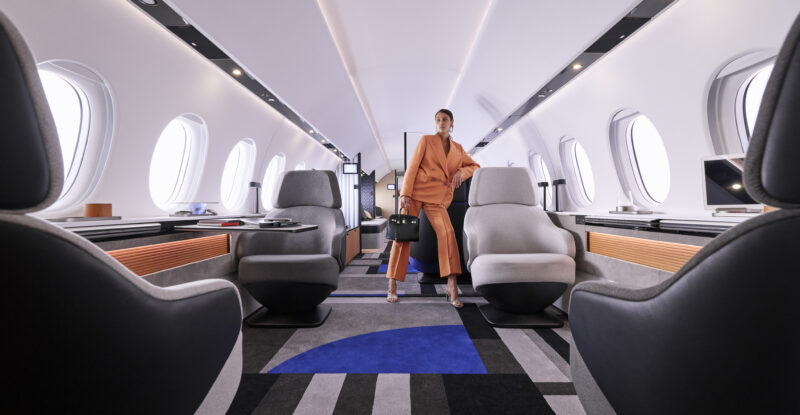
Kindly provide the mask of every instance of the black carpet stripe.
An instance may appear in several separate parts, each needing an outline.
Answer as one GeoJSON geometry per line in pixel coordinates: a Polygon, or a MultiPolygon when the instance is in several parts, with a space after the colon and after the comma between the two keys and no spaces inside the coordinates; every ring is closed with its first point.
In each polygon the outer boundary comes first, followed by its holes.
{"type": "Polygon", "coordinates": [[[455,414],[554,414],[548,403],[527,375],[484,374],[480,375],[461,375],[442,374],[450,411],[455,414]]]}
{"type": "Polygon", "coordinates": [[[312,379],[314,374],[280,374],[277,379],[256,408],[254,413],[277,414],[292,414],[295,410],[312,379]]]}
{"type": "Polygon", "coordinates": [[[479,355],[488,374],[525,374],[526,372],[502,340],[498,339],[472,339],[473,344],[479,355]]]}
{"type": "Polygon", "coordinates": [[[445,415],[450,414],[448,403],[443,381],[441,374],[410,374],[410,393],[411,415],[436,415],[441,414],[445,415]]]}
{"type": "Polygon", "coordinates": [[[243,361],[243,373],[259,373],[269,362],[297,329],[291,328],[277,328],[273,329],[251,328],[244,323],[242,329],[243,343],[242,347],[243,361]]]}
{"type": "Polygon", "coordinates": [[[497,333],[486,321],[478,309],[477,304],[471,303],[465,303],[463,308],[457,310],[464,326],[468,333],[471,339],[501,339],[497,333]]]}
{"type": "Polygon", "coordinates": [[[255,408],[259,405],[264,396],[277,379],[279,375],[271,374],[243,374],[241,379],[240,384],[233,401],[227,412],[228,415],[245,414],[251,414],[255,408]]]}
{"type": "Polygon", "coordinates": [[[576,395],[576,392],[573,383],[569,382],[539,382],[534,384],[542,395],[576,395]]]}
{"type": "Polygon", "coordinates": [[[355,415],[364,414],[368,415],[372,413],[375,391],[375,387],[377,380],[377,374],[347,374],[338,398],[334,411],[334,415],[346,415],[351,414],[355,415]]]}
{"type": "Polygon", "coordinates": [[[429,296],[436,296],[438,295],[434,285],[430,284],[420,284],[420,290],[422,295],[429,296]]]}
{"type": "Polygon", "coordinates": [[[378,270],[379,266],[369,266],[368,270],[367,268],[366,274],[378,274],[378,270]]]}
{"type": "Polygon", "coordinates": [[[546,343],[552,347],[568,364],[569,362],[569,343],[555,332],[551,329],[545,328],[534,328],[535,332],[544,339],[546,343]]]}

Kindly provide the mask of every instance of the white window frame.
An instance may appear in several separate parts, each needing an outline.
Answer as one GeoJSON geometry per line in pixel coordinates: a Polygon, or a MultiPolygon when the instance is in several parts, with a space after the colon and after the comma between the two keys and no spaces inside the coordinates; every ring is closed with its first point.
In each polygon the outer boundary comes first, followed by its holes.
{"type": "Polygon", "coordinates": [[[544,193],[547,194],[548,207],[554,205],[552,185],[552,181],[549,170],[541,154],[531,151],[530,151],[528,156],[529,166],[534,173],[537,183],[533,183],[534,190],[538,197],[538,202],[536,203],[544,209],[548,208],[544,205],[544,193]],[[544,190],[538,186],[538,182],[546,182],[548,182],[548,186],[544,190]]]}
{"type": "MultiPolygon", "coordinates": [[[[170,120],[159,134],[159,138],[168,125],[177,120],[185,131],[186,144],[181,157],[178,177],[169,198],[162,203],[154,199],[151,192],[151,199],[158,208],[165,211],[170,211],[179,205],[192,203],[197,192],[205,164],[208,142],[208,133],[205,121],[196,114],[185,113],[170,120]]],[[[151,166],[148,172],[150,182],[159,179],[152,176],[153,153],[151,157],[151,166]]],[[[153,149],[154,153],[157,145],[158,140],[153,149]]]]}
{"type": "Polygon", "coordinates": [[[234,211],[242,208],[246,200],[249,187],[249,183],[252,177],[255,166],[256,152],[256,144],[251,138],[244,138],[235,144],[232,150],[230,151],[223,169],[222,178],[224,181],[226,170],[229,167],[228,162],[234,151],[239,151],[239,157],[237,161],[237,165],[233,166],[234,170],[231,180],[230,193],[227,198],[223,191],[224,184],[221,180],[220,187],[220,195],[223,206],[230,211],[234,211]]]}
{"type": "Polygon", "coordinates": [[[757,73],[766,67],[774,63],[777,52],[773,50],[761,50],[738,57],[725,64],[712,78],[707,104],[709,132],[712,144],[716,155],[734,154],[746,152],[750,138],[744,113],[744,99],[747,87],[757,73]]]}
{"type": "Polygon", "coordinates": [[[45,210],[49,213],[58,213],[73,209],[83,203],[93,192],[99,182],[108,159],[113,137],[115,114],[111,89],[108,84],[98,73],[86,66],[77,62],[61,60],[49,60],[37,65],[39,71],[47,71],[63,79],[74,88],[81,103],[81,124],[74,157],[67,169],[61,194],[58,200],[45,210]]]}
{"type": "MultiPolygon", "coordinates": [[[[640,206],[654,207],[663,204],[652,197],[648,192],[641,176],[632,142],[631,132],[634,121],[640,116],[647,116],[636,110],[628,109],[618,112],[612,119],[610,127],[610,140],[611,150],[621,187],[624,192],[630,192],[633,198],[632,202],[640,206]]],[[[666,153],[667,160],[670,154],[666,153]]],[[[661,139],[663,145],[663,136],[661,139]]]]}
{"type": "Polygon", "coordinates": [[[272,200],[273,194],[276,190],[279,177],[285,170],[286,155],[281,152],[274,155],[270,160],[264,172],[262,187],[261,201],[262,205],[266,211],[272,210],[274,207],[272,204],[272,200]],[[269,177],[270,169],[273,165],[274,162],[275,169],[269,177]]]}
{"type": "MultiPolygon", "coordinates": [[[[586,188],[583,176],[586,172],[582,173],[577,158],[577,150],[576,148],[579,143],[574,137],[562,137],[559,146],[562,168],[566,177],[566,185],[569,194],[573,202],[582,207],[586,207],[592,204],[594,197],[594,192],[590,195],[586,188]]],[[[588,173],[592,175],[592,180],[594,183],[594,175],[590,164],[588,173]]]]}

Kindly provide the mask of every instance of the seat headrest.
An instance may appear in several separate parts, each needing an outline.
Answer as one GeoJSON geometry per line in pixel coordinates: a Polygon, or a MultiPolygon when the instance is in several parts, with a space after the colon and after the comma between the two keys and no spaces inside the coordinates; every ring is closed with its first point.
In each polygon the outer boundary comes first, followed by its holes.
{"type": "Polygon", "coordinates": [[[281,174],[278,180],[278,187],[273,197],[273,205],[277,208],[286,208],[296,206],[318,206],[332,208],[341,208],[341,194],[335,174],[331,171],[319,170],[301,170],[299,171],[287,171],[281,174]]]}
{"type": "Polygon", "coordinates": [[[60,194],[63,183],[63,171],[60,146],[54,121],[40,81],[36,64],[24,40],[8,18],[0,11],[0,98],[0,190],[0,213],[25,213],[44,209],[55,201],[60,194]]]}
{"type": "Polygon", "coordinates": [[[800,16],[798,16],[790,30],[784,43],[776,59],[774,68],[765,90],[745,160],[745,184],[747,192],[756,200],[765,204],[785,208],[800,208],[800,185],[796,182],[800,174],[800,107],[800,16]]]}
{"type": "Polygon", "coordinates": [[[469,206],[477,206],[495,204],[519,204],[532,206],[536,204],[536,198],[533,185],[532,173],[530,169],[519,167],[487,167],[478,169],[473,176],[469,194],[469,206]]]}

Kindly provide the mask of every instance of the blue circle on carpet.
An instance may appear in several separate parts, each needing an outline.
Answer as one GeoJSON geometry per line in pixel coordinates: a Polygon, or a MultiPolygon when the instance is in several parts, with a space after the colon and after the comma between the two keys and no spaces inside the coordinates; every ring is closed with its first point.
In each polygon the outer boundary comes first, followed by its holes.
{"type": "Polygon", "coordinates": [[[268,373],[429,373],[452,374],[487,374],[486,368],[463,325],[443,325],[406,328],[374,332],[347,338],[319,346],[289,359],[272,369],[268,373]]]}

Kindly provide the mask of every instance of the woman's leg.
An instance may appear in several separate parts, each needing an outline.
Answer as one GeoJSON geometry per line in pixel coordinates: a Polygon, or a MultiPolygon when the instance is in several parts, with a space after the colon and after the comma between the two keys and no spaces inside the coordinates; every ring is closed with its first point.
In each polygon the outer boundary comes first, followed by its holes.
{"type": "Polygon", "coordinates": [[[447,291],[451,304],[457,307],[461,307],[463,305],[458,298],[457,275],[461,274],[460,256],[454,230],[450,221],[449,215],[445,207],[440,204],[424,204],[423,208],[437,236],[438,258],[441,278],[448,278],[447,291]]]}
{"type": "MultiPolygon", "coordinates": [[[[393,241],[387,270],[388,286],[388,290],[389,294],[386,299],[390,302],[397,302],[396,291],[396,280],[404,281],[409,261],[411,242],[393,241]]],[[[418,216],[421,205],[418,201],[412,199],[407,214],[414,216],[418,216]]]]}
{"type": "Polygon", "coordinates": [[[443,279],[452,274],[457,275],[461,274],[461,264],[458,246],[454,230],[450,221],[449,215],[445,207],[440,204],[429,204],[425,203],[422,208],[425,212],[436,234],[437,238],[438,261],[440,271],[440,275],[443,279]]]}

